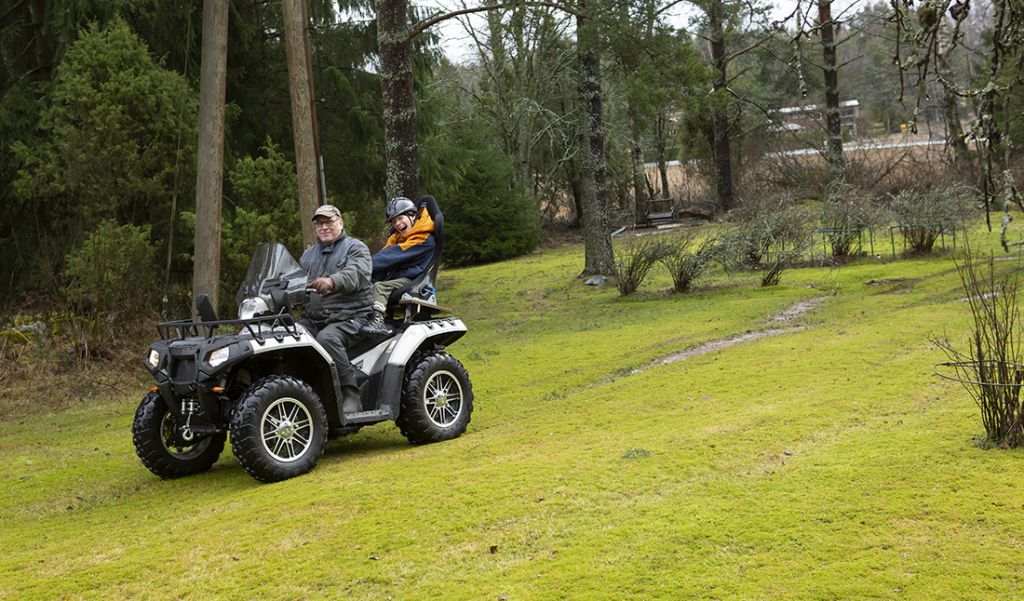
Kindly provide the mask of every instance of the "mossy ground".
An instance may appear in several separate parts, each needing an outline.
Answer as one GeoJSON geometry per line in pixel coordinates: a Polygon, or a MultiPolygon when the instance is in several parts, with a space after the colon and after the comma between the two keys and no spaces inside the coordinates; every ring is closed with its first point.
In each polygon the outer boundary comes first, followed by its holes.
{"type": "MultiPolygon", "coordinates": [[[[443,444],[412,448],[389,423],[331,443],[316,470],[302,478],[261,486],[245,474],[228,451],[207,475],[163,482],[144,469],[131,448],[130,423],[138,398],[110,398],[63,412],[19,418],[0,425],[0,598],[230,599],[992,599],[1024,596],[1024,556],[1019,532],[1024,522],[1024,455],[1019,451],[983,450],[973,441],[982,431],[977,409],[961,388],[933,376],[932,365],[945,359],[929,339],[966,333],[970,316],[950,257],[927,257],[890,262],[865,259],[837,268],[804,268],[786,272],[778,287],[759,288],[757,275],[714,275],[691,294],[671,295],[669,276],[657,271],[634,298],[620,298],[614,288],[588,289],[573,277],[582,264],[581,248],[573,245],[500,264],[443,272],[442,297],[469,324],[470,334],[449,349],[469,368],[476,392],[476,410],[467,435],[443,444]],[[707,341],[767,327],[766,321],[796,301],[825,295],[827,300],[801,319],[802,330],[749,342],[673,364],[651,367],[651,360],[707,341]]],[[[994,249],[995,235],[978,232],[975,237],[994,249]]]]}

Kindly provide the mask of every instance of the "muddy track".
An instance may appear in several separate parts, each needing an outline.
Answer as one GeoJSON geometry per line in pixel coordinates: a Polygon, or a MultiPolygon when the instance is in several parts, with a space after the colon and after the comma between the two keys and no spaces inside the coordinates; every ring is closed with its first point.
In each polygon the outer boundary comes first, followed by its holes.
{"type": "Polygon", "coordinates": [[[798,301],[770,319],[766,323],[776,326],[760,330],[752,331],[726,338],[709,341],[694,347],[656,359],[646,367],[665,365],[703,355],[739,344],[787,333],[798,332],[804,329],[804,325],[791,325],[779,327],[780,324],[793,324],[828,298],[826,295],[798,301]]]}

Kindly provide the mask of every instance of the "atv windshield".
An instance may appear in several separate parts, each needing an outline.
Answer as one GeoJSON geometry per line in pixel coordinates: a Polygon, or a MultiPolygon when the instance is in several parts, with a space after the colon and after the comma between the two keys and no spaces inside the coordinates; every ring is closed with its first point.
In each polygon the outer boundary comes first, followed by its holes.
{"type": "Polygon", "coordinates": [[[245,298],[268,295],[275,290],[288,290],[304,288],[308,278],[306,273],[290,254],[286,248],[280,243],[263,243],[255,249],[244,280],[236,294],[236,302],[240,303],[245,298]]]}

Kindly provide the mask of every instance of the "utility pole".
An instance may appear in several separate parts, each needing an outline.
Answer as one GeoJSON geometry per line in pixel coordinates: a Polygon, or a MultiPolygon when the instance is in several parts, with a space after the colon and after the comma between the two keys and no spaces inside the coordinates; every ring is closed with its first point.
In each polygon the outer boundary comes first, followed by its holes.
{"type": "Polygon", "coordinates": [[[228,12],[228,0],[204,0],[203,13],[200,90],[199,133],[197,155],[195,254],[193,281],[193,302],[202,293],[207,294],[216,308],[218,300],[219,284],[222,194],[223,190],[224,126],[227,64],[228,12]]]}
{"type": "MultiPolygon", "coordinates": [[[[319,125],[319,113],[323,97],[317,97],[316,92],[317,81],[312,75],[312,62],[310,59],[309,64],[308,76],[310,83],[311,105],[315,150],[318,167],[319,196],[321,204],[328,204],[323,155],[319,125]]],[[[324,85],[324,79],[322,62],[321,39],[317,29],[319,21],[317,17],[315,1],[310,3],[312,9],[312,26],[309,30],[317,33],[316,44],[316,66],[319,74],[320,86],[324,85]]],[[[310,49],[310,40],[308,35],[305,36],[306,53],[308,57],[312,56],[310,49]]]]}
{"type": "Polygon", "coordinates": [[[311,64],[306,32],[308,21],[302,0],[282,0],[282,7],[289,80],[299,207],[301,218],[303,242],[307,245],[314,243],[315,235],[312,223],[309,218],[320,204],[319,183],[313,127],[311,72],[311,64]]]}

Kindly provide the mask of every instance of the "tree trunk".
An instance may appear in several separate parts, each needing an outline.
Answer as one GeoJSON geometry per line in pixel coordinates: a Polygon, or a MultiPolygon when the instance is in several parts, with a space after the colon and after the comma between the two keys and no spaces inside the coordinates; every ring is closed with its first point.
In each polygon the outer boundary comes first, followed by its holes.
{"type": "MultiPolygon", "coordinates": [[[[963,162],[968,158],[968,151],[963,132],[962,124],[959,116],[957,96],[947,87],[943,85],[943,103],[945,126],[945,138],[947,146],[953,150],[954,161],[963,162]]],[[[938,72],[944,78],[952,81],[955,75],[949,63],[949,53],[953,49],[952,34],[947,25],[941,25],[944,34],[939,42],[939,49],[936,54],[938,72]]]]}
{"type": "Polygon", "coordinates": [[[32,0],[29,7],[32,20],[36,62],[38,79],[49,81],[52,73],[55,50],[54,37],[47,31],[46,22],[46,0],[32,0]]]}
{"type": "Polygon", "coordinates": [[[583,209],[582,198],[583,194],[582,189],[582,183],[578,173],[569,172],[567,177],[571,192],[574,212],[574,222],[571,224],[576,227],[582,227],[582,219],[583,209]]]}
{"type": "Polygon", "coordinates": [[[826,125],[828,141],[826,157],[830,174],[830,181],[843,181],[845,168],[841,123],[841,113],[839,103],[837,56],[835,38],[835,24],[832,17],[831,8],[832,0],[818,0],[819,20],[823,50],[826,125]]]}
{"type": "MultiPolygon", "coordinates": [[[[1001,133],[1002,139],[1010,141],[1010,129],[1013,122],[1012,109],[1012,105],[1014,84],[1010,83],[1003,99],[1003,117],[1002,121],[1003,129],[1001,133]]],[[[1008,169],[1011,163],[1013,148],[1012,144],[1008,143],[1003,145],[1003,162],[1002,160],[1003,170],[1008,169]]],[[[1018,72],[1018,76],[1024,75],[1018,72]]]]}
{"type": "Polygon", "coordinates": [[[414,199],[419,197],[418,145],[416,126],[416,111],[413,95],[413,76],[408,21],[408,0],[380,0],[377,6],[378,40],[381,64],[380,78],[382,87],[386,168],[386,193],[387,197],[404,196],[414,199]]]}
{"type": "Polygon", "coordinates": [[[306,22],[302,0],[283,0],[282,7],[289,82],[297,181],[298,200],[303,243],[310,246],[316,240],[311,217],[319,204],[318,183],[318,173],[313,126],[312,97],[312,84],[309,77],[310,65],[306,42],[306,22]]]}
{"type": "MultiPolygon", "coordinates": [[[[492,9],[486,12],[488,27],[488,44],[491,52],[492,68],[495,80],[501,84],[504,84],[507,71],[507,54],[504,42],[504,29],[501,18],[501,13],[497,10],[492,9]]],[[[493,7],[497,4],[497,0],[486,0],[485,5],[493,7]]]]}
{"type": "Polygon", "coordinates": [[[582,225],[585,249],[585,260],[584,275],[596,274],[613,275],[615,271],[610,233],[605,162],[600,61],[596,27],[587,17],[577,16],[577,45],[580,74],[581,117],[583,122],[581,151],[582,225]]]}
{"type": "Polygon", "coordinates": [[[961,162],[967,159],[968,153],[967,145],[964,139],[963,129],[958,112],[956,95],[946,89],[943,95],[943,99],[945,118],[945,136],[946,142],[954,152],[954,157],[957,162],[961,162]]]}
{"type": "Polygon", "coordinates": [[[666,151],[667,141],[667,131],[666,114],[662,111],[658,116],[656,123],[656,128],[655,145],[657,153],[657,163],[660,181],[660,194],[659,198],[664,199],[671,197],[668,180],[666,151]]]}
{"type": "MultiPolygon", "coordinates": [[[[509,57],[509,52],[506,46],[506,32],[501,13],[497,8],[498,0],[486,0],[485,6],[492,7],[486,13],[488,29],[487,47],[490,52],[489,62],[485,61],[485,71],[490,85],[488,89],[498,98],[496,111],[500,111],[509,117],[496,119],[505,154],[514,165],[516,184],[525,188],[529,186],[531,178],[529,167],[530,141],[530,131],[523,119],[513,117],[516,99],[522,98],[521,78],[516,75],[520,73],[517,63],[523,59],[518,52],[509,57]]],[[[522,33],[521,28],[517,28],[514,21],[510,31],[513,39],[522,33]]]]}
{"type": "Polygon", "coordinates": [[[631,138],[631,158],[634,198],[634,223],[638,224],[646,221],[647,205],[647,198],[645,184],[645,173],[643,163],[643,157],[640,132],[641,128],[635,110],[629,109],[632,133],[631,138]]]}
{"type": "Polygon", "coordinates": [[[982,189],[985,202],[987,228],[991,231],[991,212],[999,186],[995,180],[995,173],[999,168],[1001,140],[1001,132],[997,125],[995,115],[997,90],[994,84],[998,80],[1005,41],[1003,37],[1005,26],[1005,0],[995,0],[994,5],[993,47],[990,55],[988,85],[982,95],[980,120],[985,137],[983,164],[983,182],[982,189]]]}
{"type": "Polygon", "coordinates": [[[725,15],[722,0],[712,0],[708,12],[710,36],[710,44],[714,76],[713,87],[716,97],[712,117],[710,136],[713,154],[715,190],[718,207],[722,211],[727,211],[733,208],[734,202],[731,149],[728,116],[719,93],[727,87],[727,72],[728,60],[725,49],[724,28],[725,15]]]}
{"type": "Polygon", "coordinates": [[[223,188],[224,118],[227,66],[228,3],[221,0],[204,0],[202,38],[199,119],[199,133],[197,153],[196,215],[195,234],[195,253],[193,281],[193,303],[201,293],[207,294],[215,307],[218,303],[219,283],[222,192],[223,188]]]}

